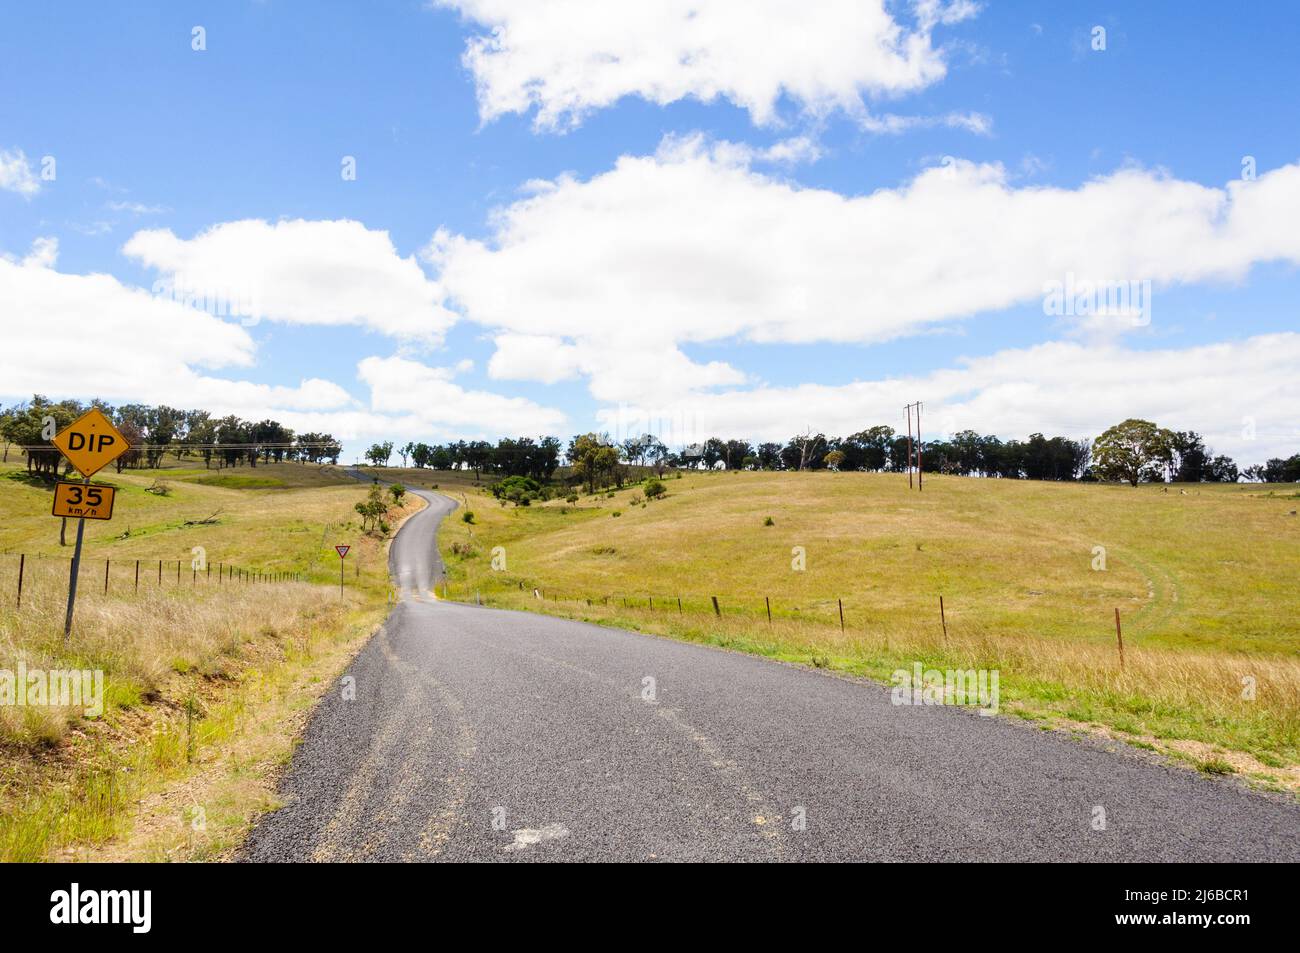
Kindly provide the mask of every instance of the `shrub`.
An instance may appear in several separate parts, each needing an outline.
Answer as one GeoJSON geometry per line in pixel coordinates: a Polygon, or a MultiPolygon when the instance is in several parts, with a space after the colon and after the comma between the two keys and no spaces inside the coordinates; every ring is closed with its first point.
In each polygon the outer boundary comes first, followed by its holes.
{"type": "Polygon", "coordinates": [[[362,530],[365,532],[378,527],[387,513],[387,505],[384,500],[382,492],[378,485],[372,485],[365,501],[355,504],[354,510],[362,517],[362,530]]]}
{"type": "Polygon", "coordinates": [[[475,519],[473,511],[467,510],[462,514],[462,520],[466,523],[470,524],[474,523],[474,519],[475,519]]]}
{"type": "Polygon", "coordinates": [[[389,492],[393,499],[395,505],[400,505],[402,499],[406,492],[406,488],[401,483],[394,483],[389,488],[389,492]]]}
{"type": "Polygon", "coordinates": [[[645,496],[648,500],[658,498],[666,493],[666,486],[658,479],[653,478],[647,481],[644,491],[645,496]]]}
{"type": "Polygon", "coordinates": [[[575,493],[570,493],[566,498],[566,502],[572,504],[576,504],[579,500],[579,496],[575,493]]]}
{"type": "Polygon", "coordinates": [[[490,486],[490,493],[499,500],[511,502],[518,506],[527,506],[534,500],[542,498],[542,487],[537,481],[531,478],[522,476],[510,476],[490,486]]]}
{"type": "Polygon", "coordinates": [[[621,516],[621,512],[616,510],[611,513],[611,516],[616,518],[621,516]]]}
{"type": "Polygon", "coordinates": [[[775,526],[774,521],[771,516],[767,516],[764,521],[763,526],[775,526]]]}

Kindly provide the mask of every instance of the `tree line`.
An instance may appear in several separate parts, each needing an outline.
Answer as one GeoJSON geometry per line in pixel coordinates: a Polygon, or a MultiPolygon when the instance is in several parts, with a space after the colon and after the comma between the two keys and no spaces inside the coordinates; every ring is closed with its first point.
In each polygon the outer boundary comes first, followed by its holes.
{"type": "MultiPolygon", "coordinates": [[[[576,435],[566,443],[553,436],[427,443],[411,441],[396,449],[391,441],[372,445],[364,456],[374,465],[387,467],[396,451],[405,467],[473,470],[477,479],[485,474],[550,482],[561,465],[572,468],[569,482],[595,488],[625,482],[632,466],[652,467],[659,476],[668,468],[903,472],[910,464],[930,473],[1012,479],[1124,482],[1300,482],[1300,454],[1242,467],[1228,456],[1214,453],[1196,431],[1170,431],[1149,421],[1130,418],[1090,441],[1034,433],[1027,440],[1003,439],[966,429],[942,440],[915,441],[887,426],[874,426],[842,438],[809,431],[780,443],[714,438],[672,450],[653,434],[645,434],[616,441],[596,432],[576,435]]],[[[338,464],[342,444],[329,433],[297,433],[275,420],[247,421],[233,415],[218,418],[206,411],[131,403],[115,407],[103,401],[53,401],[39,394],[28,401],[0,409],[0,437],[6,462],[12,446],[25,448],[28,472],[55,477],[61,456],[48,439],[93,406],[100,409],[123,433],[133,449],[116,460],[118,472],[130,468],[157,468],[170,453],[178,460],[201,459],[206,468],[289,461],[338,464]]]]}
{"type": "Polygon", "coordinates": [[[410,466],[440,470],[460,469],[473,470],[477,479],[487,472],[507,477],[513,476],[528,477],[542,482],[551,480],[560,463],[564,448],[558,438],[545,436],[535,440],[529,437],[501,439],[495,444],[483,440],[450,442],[445,444],[408,443],[395,451],[392,441],[374,444],[365,452],[365,457],[373,466],[388,466],[395,452],[400,456],[403,467],[410,466]]]}
{"type": "Polygon", "coordinates": [[[293,461],[337,464],[342,449],[340,441],[325,433],[297,433],[275,420],[247,421],[233,415],[218,418],[203,410],[189,410],[133,403],[115,407],[99,399],[84,403],[74,400],[54,401],[36,394],[31,400],[0,409],[0,439],[4,444],[3,459],[7,461],[11,447],[25,448],[28,473],[56,477],[61,455],[48,439],[91,408],[97,408],[113,422],[133,448],[115,461],[116,469],[158,468],[169,453],[178,461],[189,459],[202,460],[205,468],[247,465],[255,468],[259,462],[293,461]]]}
{"type": "MultiPolygon", "coordinates": [[[[576,434],[566,446],[556,437],[504,439],[494,444],[487,441],[461,441],[439,445],[411,442],[397,450],[404,466],[474,470],[477,479],[485,473],[548,481],[561,464],[572,468],[571,482],[586,484],[588,489],[623,483],[631,466],[650,466],[661,476],[665,469],[693,468],[791,471],[814,470],[896,472],[919,466],[924,472],[988,478],[1142,483],[1147,482],[1295,482],[1300,481],[1300,454],[1242,468],[1228,456],[1214,453],[1195,431],[1172,431],[1145,420],[1130,419],[1114,426],[1092,441],[1034,433],[1024,440],[1004,439],[966,429],[942,440],[915,441],[887,426],[875,426],[842,438],[806,432],[783,442],[753,442],[715,437],[673,451],[651,433],[614,442],[605,434],[576,434]]],[[[394,452],[392,442],[372,445],[365,457],[376,466],[387,466],[394,452]]]]}

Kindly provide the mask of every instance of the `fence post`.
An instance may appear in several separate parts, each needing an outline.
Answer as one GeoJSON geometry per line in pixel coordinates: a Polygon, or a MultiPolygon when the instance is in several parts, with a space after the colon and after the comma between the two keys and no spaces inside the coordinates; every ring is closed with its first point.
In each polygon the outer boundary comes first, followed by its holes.
{"type": "Polygon", "coordinates": [[[1119,607],[1115,607],[1115,620],[1120,666],[1122,670],[1124,667],[1124,655],[1119,607]]]}
{"type": "Polygon", "coordinates": [[[770,603],[770,597],[765,596],[765,601],[768,621],[771,625],[772,617],[770,603]]]}
{"type": "Polygon", "coordinates": [[[716,615],[720,618],[721,614],[719,605],[718,600],[716,596],[711,596],[712,604],[716,615]]]}
{"type": "Polygon", "coordinates": [[[110,559],[106,558],[105,563],[104,590],[104,594],[107,595],[109,588],[109,575],[110,559]]]}
{"type": "Polygon", "coordinates": [[[941,594],[939,597],[939,602],[941,613],[941,621],[943,629],[943,633],[945,641],[947,637],[946,616],[944,606],[944,599],[941,594]]]}
{"type": "Polygon", "coordinates": [[[683,613],[681,598],[677,596],[677,602],[679,610],[679,615],[683,613]]]}
{"type": "Polygon", "coordinates": [[[134,586],[135,593],[138,594],[139,584],[139,578],[140,560],[136,559],[135,563],[134,586]]]}
{"type": "Polygon", "coordinates": [[[839,615],[841,626],[842,634],[845,629],[845,625],[843,609],[842,599],[837,599],[839,610],[839,615]]]}
{"type": "Polygon", "coordinates": [[[159,587],[161,587],[162,574],[162,570],[163,564],[161,558],[158,563],[158,567],[157,582],[159,587]]]}
{"type": "Polygon", "coordinates": [[[20,563],[18,576],[17,597],[17,603],[16,608],[21,609],[22,590],[23,586],[25,563],[25,554],[20,554],[20,563]]]}

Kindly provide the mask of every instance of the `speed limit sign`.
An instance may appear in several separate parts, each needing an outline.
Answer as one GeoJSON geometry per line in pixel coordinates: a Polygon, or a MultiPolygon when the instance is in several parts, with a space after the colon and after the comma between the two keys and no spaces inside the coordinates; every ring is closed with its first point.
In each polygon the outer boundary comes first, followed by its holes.
{"type": "Polygon", "coordinates": [[[115,488],[110,486],[65,482],[60,482],[56,486],[51,514],[57,517],[108,520],[112,518],[113,507],[115,496],[115,488]]]}

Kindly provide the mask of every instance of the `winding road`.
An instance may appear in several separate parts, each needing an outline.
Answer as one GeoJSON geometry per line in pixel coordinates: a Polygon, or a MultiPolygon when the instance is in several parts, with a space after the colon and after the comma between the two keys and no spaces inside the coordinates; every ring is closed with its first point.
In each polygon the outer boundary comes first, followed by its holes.
{"type": "Polygon", "coordinates": [[[442,570],[434,539],[439,523],[455,506],[446,496],[414,490],[430,505],[403,525],[391,548],[390,566],[402,600],[349,668],[356,697],[331,689],[313,716],[280,787],[285,806],[261,819],[240,855],[250,861],[606,860],[741,861],[1221,861],[1300,860],[1300,806],[1180,769],[1126,748],[1116,751],[1017,721],[952,707],[894,706],[887,688],[732,652],[549,617],[439,601],[432,590],[442,570]]]}

